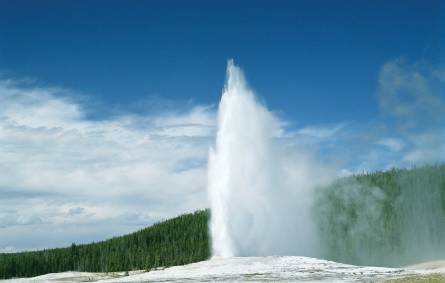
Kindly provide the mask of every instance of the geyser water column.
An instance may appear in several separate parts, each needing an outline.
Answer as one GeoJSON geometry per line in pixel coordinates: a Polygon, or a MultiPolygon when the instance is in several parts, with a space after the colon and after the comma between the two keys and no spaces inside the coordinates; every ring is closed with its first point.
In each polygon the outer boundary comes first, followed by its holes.
{"type": "Polygon", "coordinates": [[[310,160],[303,154],[288,150],[280,140],[280,121],[259,102],[248,86],[241,70],[230,60],[227,67],[227,81],[220,101],[218,115],[218,128],[215,146],[210,149],[208,167],[208,190],[211,207],[211,220],[210,225],[213,256],[231,257],[235,256],[274,255],[294,254],[316,256],[316,237],[310,217],[310,207],[311,203],[310,190],[313,182],[311,164],[310,160]]]}
{"type": "Polygon", "coordinates": [[[208,185],[211,204],[211,230],[213,253],[214,255],[227,257],[237,255],[241,252],[239,237],[248,237],[248,234],[240,235],[235,234],[246,229],[251,229],[253,225],[257,225],[254,207],[259,206],[266,210],[267,206],[261,194],[271,184],[269,168],[271,164],[270,149],[272,134],[277,127],[276,122],[271,114],[255,100],[254,94],[250,91],[240,69],[230,59],[227,69],[227,80],[219,106],[218,119],[218,129],[215,149],[211,149],[209,156],[209,172],[208,185]]]}

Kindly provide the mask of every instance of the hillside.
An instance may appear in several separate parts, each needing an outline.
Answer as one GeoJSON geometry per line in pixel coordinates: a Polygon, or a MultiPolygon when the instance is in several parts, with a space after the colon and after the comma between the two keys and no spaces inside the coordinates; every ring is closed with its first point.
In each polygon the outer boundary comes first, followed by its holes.
{"type": "MultiPolygon", "coordinates": [[[[322,246],[324,253],[323,258],[358,265],[397,266],[436,259],[445,258],[445,199],[445,164],[411,169],[398,169],[354,176],[339,179],[328,187],[319,189],[314,207],[314,220],[320,232],[322,246]]],[[[11,254],[0,254],[0,278],[27,277],[56,272],[71,271],[108,272],[155,268],[161,266],[181,265],[207,259],[210,255],[208,229],[209,211],[206,210],[180,216],[127,235],[96,243],[61,248],[11,254]]]]}
{"type": "Polygon", "coordinates": [[[387,171],[358,175],[340,179],[327,188],[320,189],[314,209],[315,221],[319,229],[325,258],[336,261],[358,265],[387,266],[400,266],[441,259],[445,258],[445,165],[437,165],[408,169],[395,169],[387,171]]]}
{"type": "Polygon", "coordinates": [[[113,238],[105,241],[82,245],[74,245],[70,247],[28,252],[23,252],[11,254],[0,254],[0,278],[23,277],[73,270],[80,271],[103,272],[143,269],[149,269],[162,266],[180,265],[207,259],[209,255],[209,244],[207,226],[209,215],[208,211],[198,211],[192,214],[187,214],[162,222],[128,235],[113,238]]]}

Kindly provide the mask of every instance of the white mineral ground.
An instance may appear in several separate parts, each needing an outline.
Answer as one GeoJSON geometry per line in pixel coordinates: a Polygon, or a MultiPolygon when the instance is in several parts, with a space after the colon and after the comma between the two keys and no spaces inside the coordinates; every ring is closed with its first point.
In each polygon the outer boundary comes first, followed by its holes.
{"type": "Polygon", "coordinates": [[[20,278],[0,281],[4,283],[9,282],[13,283],[26,282],[90,282],[94,281],[103,282],[221,282],[296,282],[382,282],[387,279],[398,278],[410,275],[418,275],[436,273],[445,273],[445,260],[418,264],[413,266],[398,268],[356,266],[344,264],[313,258],[293,256],[287,256],[277,257],[272,256],[268,257],[248,257],[214,258],[210,260],[179,266],[155,270],[149,272],[141,271],[129,272],[129,276],[125,276],[125,272],[113,273],[69,272],[56,273],[30,278],[20,278]]]}

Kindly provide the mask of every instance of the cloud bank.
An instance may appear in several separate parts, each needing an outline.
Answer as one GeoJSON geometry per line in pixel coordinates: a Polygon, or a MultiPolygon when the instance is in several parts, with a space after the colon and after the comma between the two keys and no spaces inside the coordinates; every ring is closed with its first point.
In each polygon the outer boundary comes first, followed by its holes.
{"type": "Polygon", "coordinates": [[[205,191],[205,167],[208,145],[214,130],[214,108],[199,106],[174,112],[170,111],[145,116],[128,114],[97,120],[88,119],[84,105],[73,100],[75,93],[58,88],[43,88],[28,85],[12,80],[2,80],[0,84],[0,195],[2,202],[0,209],[0,226],[1,231],[0,247],[35,248],[64,245],[76,241],[99,239],[132,231],[162,219],[199,208],[208,207],[205,191]],[[43,237],[47,228],[62,237],[43,237]],[[34,240],[29,239],[31,234],[37,235],[34,240]]]}

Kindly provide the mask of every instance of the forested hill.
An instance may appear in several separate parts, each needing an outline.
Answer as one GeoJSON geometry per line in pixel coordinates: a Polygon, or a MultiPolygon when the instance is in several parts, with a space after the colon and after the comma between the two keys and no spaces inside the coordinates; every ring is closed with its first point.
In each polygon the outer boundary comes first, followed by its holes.
{"type": "MultiPolygon", "coordinates": [[[[324,258],[359,265],[397,266],[428,260],[445,258],[445,164],[411,169],[400,169],[353,176],[339,179],[326,188],[320,188],[314,207],[314,221],[319,230],[324,258]]],[[[209,210],[205,210],[180,216],[152,226],[131,234],[96,243],[47,250],[9,254],[0,254],[0,278],[27,277],[56,272],[71,271],[111,272],[138,269],[150,269],[156,267],[186,264],[207,259],[210,255],[208,230],[209,210]]]]}
{"type": "Polygon", "coordinates": [[[410,169],[395,169],[387,171],[353,176],[337,180],[326,189],[320,191],[314,209],[316,217],[314,221],[319,228],[320,242],[326,258],[331,260],[358,265],[387,266],[404,266],[427,261],[445,259],[445,164],[410,169]]]}
{"type": "Polygon", "coordinates": [[[209,257],[209,240],[207,227],[209,216],[208,209],[191,214],[187,214],[162,222],[128,235],[113,238],[102,242],[80,245],[73,244],[71,247],[51,249],[39,251],[23,252],[11,254],[0,254],[0,278],[23,277],[29,277],[49,273],[68,271],[80,271],[103,272],[148,269],[161,266],[180,265],[204,260],[209,257]]]}

